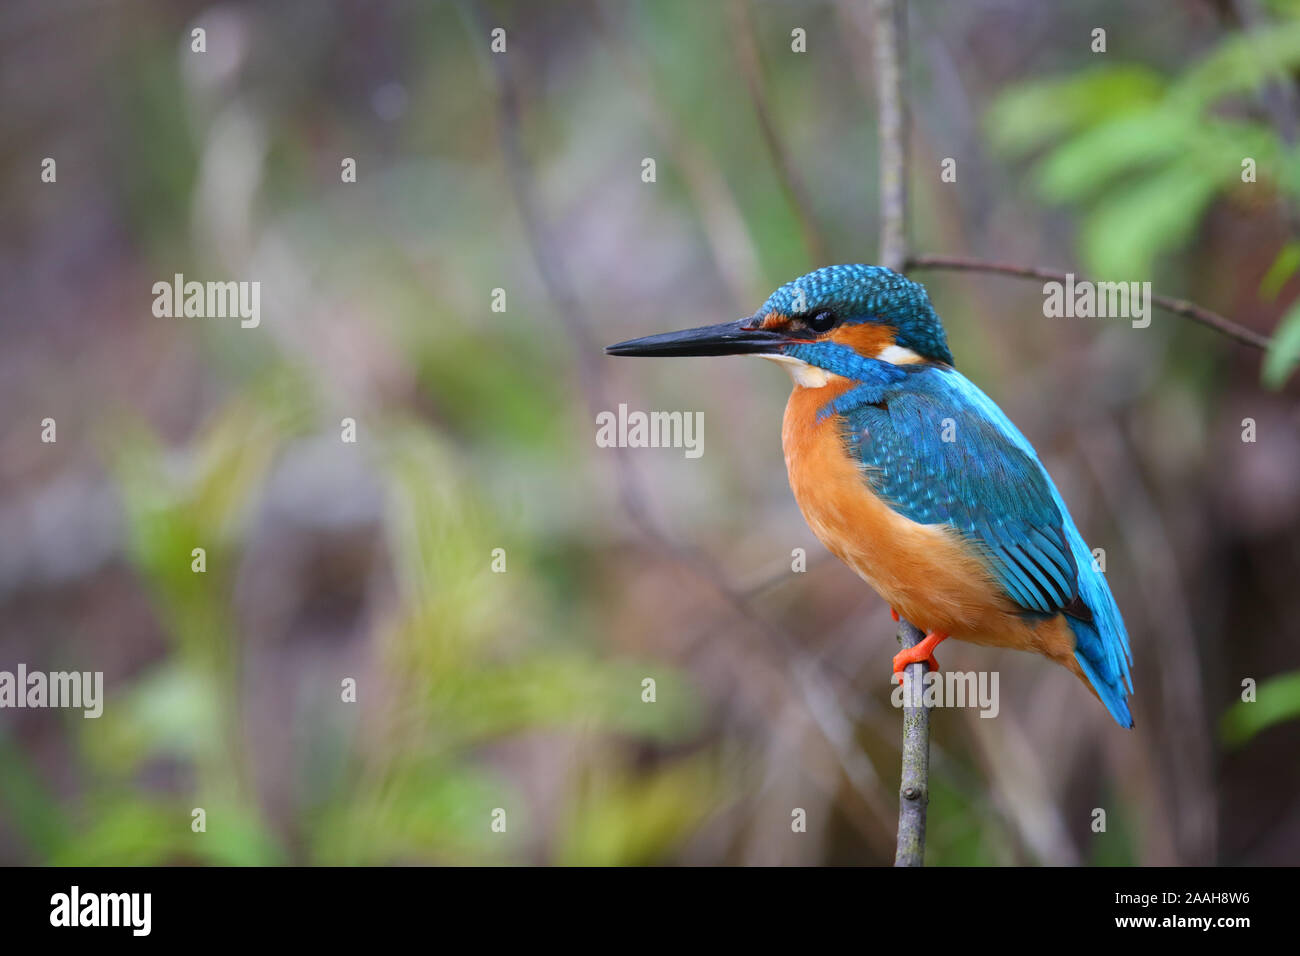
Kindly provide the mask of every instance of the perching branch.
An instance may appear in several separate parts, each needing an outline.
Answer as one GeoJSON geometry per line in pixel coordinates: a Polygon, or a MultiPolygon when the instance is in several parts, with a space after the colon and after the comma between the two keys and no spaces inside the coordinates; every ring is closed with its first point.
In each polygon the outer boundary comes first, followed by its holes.
{"type": "MultiPolygon", "coordinates": [[[[902,771],[900,785],[900,805],[895,866],[923,866],[928,798],[929,748],[929,708],[923,703],[922,682],[927,666],[923,663],[915,663],[906,667],[903,716],[902,771]]],[[[925,635],[907,620],[900,620],[898,638],[904,648],[915,646],[925,635]]]]}
{"type": "MultiPolygon", "coordinates": [[[[905,258],[906,270],[943,269],[1001,274],[1030,279],[1065,282],[1067,274],[1046,269],[990,262],[962,257],[931,255],[916,255],[905,258]]],[[[1154,304],[1170,312],[1207,326],[1236,341],[1266,351],[1270,345],[1269,338],[1210,310],[1184,300],[1153,294],[1150,298],[1154,304]]],[[[1080,281],[1082,277],[1076,276],[1075,281],[1080,281]]]]}
{"type": "MultiPolygon", "coordinates": [[[[908,258],[907,229],[907,115],[904,94],[905,0],[874,0],[872,29],[880,143],[880,243],[877,261],[888,268],[902,273],[908,258]]],[[[905,699],[898,826],[895,866],[923,866],[926,817],[928,798],[929,745],[929,710],[918,696],[913,707],[911,698],[905,699]]],[[[923,633],[904,619],[899,622],[898,639],[903,648],[912,648],[924,638],[923,633]]],[[[906,667],[903,678],[911,687],[920,688],[927,665],[917,662],[906,667]]]]}

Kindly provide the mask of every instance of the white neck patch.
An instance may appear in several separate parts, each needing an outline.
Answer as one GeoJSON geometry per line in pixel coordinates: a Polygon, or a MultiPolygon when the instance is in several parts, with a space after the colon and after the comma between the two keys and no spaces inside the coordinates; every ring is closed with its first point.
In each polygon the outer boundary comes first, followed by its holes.
{"type": "Polygon", "coordinates": [[[877,354],[876,358],[895,365],[914,364],[925,360],[919,355],[910,349],[891,343],[877,354]]]}
{"type": "MultiPolygon", "coordinates": [[[[821,388],[842,377],[824,369],[788,355],[772,354],[763,354],[758,357],[782,364],[788,371],[793,381],[797,386],[809,388],[821,388]]],[[[917,364],[925,361],[922,356],[912,350],[892,343],[883,349],[875,356],[879,360],[896,365],[917,364]]]]}
{"type": "Polygon", "coordinates": [[[824,369],[787,355],[763,354],[761,358],[779,363],[786,367],[793,381],[797,386],[811,388],[821,388],[830,383],[832,379],[840,377],[824,369]]]}

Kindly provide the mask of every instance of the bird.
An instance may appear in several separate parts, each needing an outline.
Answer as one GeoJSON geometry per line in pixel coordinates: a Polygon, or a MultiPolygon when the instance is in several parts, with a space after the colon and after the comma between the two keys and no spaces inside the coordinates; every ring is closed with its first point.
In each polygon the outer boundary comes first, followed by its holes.
{"type": "Polygon", "coordinates": [[[737,321],[640,337],[606,347],[608,355],[662,357],[753,355],[784,365],[794,383],[782,423],[782,443],[790,487],[809,528],[823,544],[888,602],[895,620],[902,616],[926,633],[924,639],[893,657],[894,674],[917,661],[937,670],[934,648],[948,637],[986,646],[1035,652],[1064,667],[1080,679],[1121,727],[1131,728],[1132,656],[1124,620],[1103,574],[1035,449],[992,399],[957,369],[945,330],[924,286],[882,265],[848,264],[821,267],[776,289],[755,313],[737,321]]]}

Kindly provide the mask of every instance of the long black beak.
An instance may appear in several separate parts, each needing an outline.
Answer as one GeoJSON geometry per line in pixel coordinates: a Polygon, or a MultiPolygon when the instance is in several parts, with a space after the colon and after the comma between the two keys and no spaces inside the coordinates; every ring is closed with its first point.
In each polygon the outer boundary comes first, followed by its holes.
{"type": "Polygon", "coordinates": [[[734,322],[643,337],[622,342],[606,347],[606,354],[624,356],[705,356],[776,353],[789,340],[782,333],[752,327],[754,319],[746,318],[734,322]]]}

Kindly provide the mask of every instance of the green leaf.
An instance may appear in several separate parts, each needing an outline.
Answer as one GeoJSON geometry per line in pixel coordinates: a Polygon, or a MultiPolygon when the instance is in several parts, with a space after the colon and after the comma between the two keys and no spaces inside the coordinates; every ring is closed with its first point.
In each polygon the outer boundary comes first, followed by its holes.
{"type": "Polygon", "coordinates": [[[132,790],[101,790],[95,795],[87,824],[73,842],[50,857],[54,866],[152,866],[194,862],[231,866],[266,866],[286,863],[285,854],[261,822],[256,810],[196,793],[192,802],[144,795],[132,790]],[[192,806],[204,808],[206,831],[197,833],[192,830],[192,806]]]}
{"type": "Polygon", "coordinates": [[[1300,670],[1267,679],[1258,686],[1256,700],[1252,702],[1238,701],[1222,715],[1220,723],[1220,735],[1226,745],[1235,747],[1243,744],[1265,729],[1291,719],[1300,718],[1300,670]]]}
{"type": "Polygon", "coordinates": [[[1058,140],[1069,131],[1086,128],[1132,110],[1144,110],[1158,102],[1166,83],[1159,74],[1145,67],[1121,66],[1092,70],[1079,75],[1020,85],[1001,94],[989,112],[987,122],[994,147],[1010,155],[1021,155],[1058,140]]]}
{"type": "Polygon", "coordinates": [[[1300,267],[1300,242],[1291,241],[1282,247],[1260,284],[1259,291],[1260,296],[1268,301],[1274,300],[1282,288],[1300,267]]]}
{"type": "Polygon", "coordinates": [[[1040,166],[1037,178],[1040,190],[1047,200],[1061,202],[1081,198],[1095,191],[1131,169],[1179,156],[1185,149],[1185,143],[1196,127],[1195,118],[1188,114],[1163,110],[1145,111],[1124,115],[1079,134],[1051,153],[1040,166]]]}
{"type": "Polygon", "coordinates": [[[88,764],[103,773],[124,777],[134,773],[144,761],[160,758],[191,760],[215,757],[220,744],[221,701],[219,686],[199,669],[185,666],[173,660],[163,664],[119,691],[100,719],[86,722],[81,734],[82,751],[88,764]]]}
{"type": "Polygon", "coordinates": [[[1226,95],[1254,90],[1275,79],[1289,81],[1286,72],[1300,65],[1300,22],[1274,24],[1264,29],[1232,34],[1212,53],[1187,72],[1170,91],[1170,97],[1198,111],[1226,95]]]}
{"type": "Polygon", "coordinates": [[[1216,193],[1220,178],[1215,170],[1206,170],[1195,163],[1181,163],[1106,198],[1085,221],[1082,238],[1084,255],[1090,271],[1100,278],[1115,280],[1149,277],[1157,254],[1185,240],[1216,193]]]}
{"type": "Polygon", "coordinates": [[[1300,300],[1297,300],[1283,317],[1273,335],[1271,344],[1263,365],[1262,378],[1264,384],[1271,388],[1278,389],[1284,384],[1300,360],[1300,300]]]}

